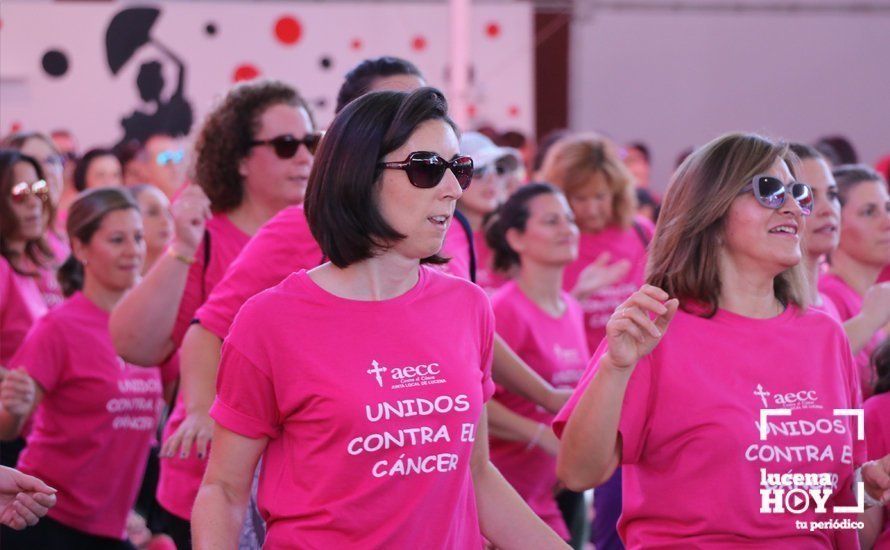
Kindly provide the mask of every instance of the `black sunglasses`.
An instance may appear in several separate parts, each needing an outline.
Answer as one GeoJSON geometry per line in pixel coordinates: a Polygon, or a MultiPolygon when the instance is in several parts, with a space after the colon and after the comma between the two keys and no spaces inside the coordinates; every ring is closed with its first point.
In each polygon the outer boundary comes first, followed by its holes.
{"type": "Polygon", "coordinates": [[[435,187],[443,178],[446,170],[450,169],[454,175],[462,189],[468,189],[473,177],[473,159],[468,156],[458,156],[449,162],[444,159],[436,153],[425,151],[412,152],[403,162],[380,162],[377,166],[381,168],[398,169],[406,171],[410,183],[416,187],[426,189],[435,187]]]}
{"type": "Polygon", "coordinates": [[[281,159],[288,159],[293,157],[301,144],[306,146],[307,150],[314,155],[322,138],[322,133],[312,133],[305,135],[302,139],[298,139],[291,134],[286,134],[267,140],[254,140],[249,143],[250,147],[261,145],[271,145],[274,149],[276,155],[281,159]]]}
{"type": "Polygon", "coordinates": [[[762,206],[772,209],[778,209],[783,206],[789,191],[792,197],[797,203],[804,215],[807,216],[811,214],[815,202],[812,190],[808,185],[800,182],[792,182],[787,186],[779,179],[771,176],[757,175],[740,192],[740,194],[753,191],[755,197],[762,206]]]}

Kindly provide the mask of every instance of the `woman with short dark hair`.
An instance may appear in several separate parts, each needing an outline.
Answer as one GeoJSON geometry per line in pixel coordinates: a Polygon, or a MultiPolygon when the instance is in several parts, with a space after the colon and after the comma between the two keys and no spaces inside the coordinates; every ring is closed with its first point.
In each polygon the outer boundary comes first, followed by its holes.
{"type": "Polygon", "coordinates": [[[458,138],[441,93],[425,87],[412,93],[374,92],[352,102],[335,119],[322,144],[306,195],[308,225],[329,262],[312,270],[294,273],[277,286],[258,294],[242,308],[225,343],[218,381],[219,392],[211,412],[217,424],[208,470],[193,511],[197,548],[230,547],[237,532],[230,519],[242,515],[254,468],[262,455],[259,505],[268,524],[267,542],[272,546],[392,548],[479,548],[483,535],[498,547],[558,547],[562,541],[530,511],[489,462],[484,404],[494,390],[490,375],[493,318],[487,299],[479,287],[424,266],[443,261],[437,256],[459,197],[472,178],[472,159],[458,155],[458,138]]]}

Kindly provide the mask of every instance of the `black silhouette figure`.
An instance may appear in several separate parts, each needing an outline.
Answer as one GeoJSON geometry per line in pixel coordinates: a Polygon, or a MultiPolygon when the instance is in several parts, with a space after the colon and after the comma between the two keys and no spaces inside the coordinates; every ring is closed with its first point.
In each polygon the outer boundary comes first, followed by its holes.
{"type": "Polygon", "coordinates": [[[141,101],[154,105],[153,113],[137,110],[121,121],[124,132],[121,143],[137,140],[143,142],[153,135],[163,134],[175,137],[188,135],[193,122],[193,109],[184,94],[186,69],[182,60],[165,46],[150,36],[150,31],[161,12],[156,8],[140,8],[123,9],[113,17],[106,32],[106,52],[108,64],[112,74],[117,74],[139,49],[151,44],[177,66],[177,85],[169,99],[165,101],[162,96],[165,85],[161,60],[153,60],[143,63],[140,67],[136,82],[141,101]]]}

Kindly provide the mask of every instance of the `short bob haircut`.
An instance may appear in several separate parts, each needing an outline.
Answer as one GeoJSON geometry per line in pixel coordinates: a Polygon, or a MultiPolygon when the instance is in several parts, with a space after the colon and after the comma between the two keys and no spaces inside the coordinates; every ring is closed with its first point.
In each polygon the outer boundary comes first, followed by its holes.
{"type": "Polygon", "coordinates": [[[345,79],[338,93],[335,113],[339,113],[348,104],[357,98],[363,96],[369,91],[376,79],[400,75],[415,76],[423,80],[422,75],[415,65],[408,61],[400,58],[389,56],[375,58],[365,59],[346,74],[345,79]]]}
{"type": "MultiPolygon", "coordinates": [[[[456,126],[447,114],[447,104],[443,94],[434,88],[424,87],[409,93],[388,91],[372,92],[350,103],[333,121],[317,151],[306,191],[305,210],[310,229],[325,256],[337,267],[342,268],[372,257],[405,237],[387,223],[376,205],[382,171],[377,165],[386,155],[402,146],[423,122],[440,119],[458,133],[456,126]]],[[[436,255],[423,259],[422,263],[442,264],[448,261],[436,255]]]]}
{"type": "Polygon", "coordinates": [[[235,84],[205,118],[194,145],[194,179],[209,198],[213,212],[227,212],[241,205],[244,195],[243,178],[239,170],[240,161],[250,154],[252,142],[260,128],[262,114],[270,107],[281,104],[304,109],[308,114],[313,130],[317,127],[313,113],[308,104],[294,88],[284,82],[273,80],[255,80],[235,84]]]}
{"type": "Polygon", "coordinates": [[[120,161],[113,150],[105,148],[95,148],[88,151],[78,160],[73,173],[73,184],[76,190],[81,192],[87,189],[87,175],[90,165],[97,159],[104,157],[114,157],[119,163],[120,161]]]}
{"type": "Polygon", "coordinates": [[[508,272],[516,266],[522,265],[520,255],[509,245],[507,234],[510,229],[515,229],[522,233],[525,232],[530,213],[529,204],[537,197],[545,195],[553,195],[562,196],[562,192],[554,186],[548,183],[533,182],[520,187],[494,212],[485,225],[485,235],[486,243],[492,252],[492,263],[495,270],[499,272],[508,272]]]}
{"type": "MultiPolygon", "coordinates": [[[[18,217],[11,206],[11,196],[12,188],[18,183],[14,177],[15,166],[20,163],[26,163],[33,167],[37,175],[38,180],[44,179],[44,173],[42,167],[38,161],[32,157],[23,154],[15,149],[0,149],[0,255],[8,261],[12,269],[20,274],[32,276],[37,274],[32,271],[26,271],[19,260],[23,259],[39,268],[49,267],[52,263],[54,256],[44,234],[37,239],[29,241],[25,244],[24,255],[14,251],[9,241],[20,232],[18,217]]],[[[54,218],[55,209],[50,200],[43,203],[45,223],[54,218]]],[[[48,231],[48,224],[44,227],[48,231]]]]}
{"type": "Polygon", "coordinates": [[[570,200],[572,196],[581,192],[587,186],[601,181],[612,194],[613,219],[608,223],[626,229],[631,228],[637,209],[636,197],[633,181],[633,177],[619,157],[613,145],[606,138],[592,134],[569,135],[558,140],[551,146],[544,159],[538,178],[558,186],[570,200]]]}
{"type": "MultiPolygon", "coordinates": [[[[795,158],[785,145],[755,134],[731,133],[717,138],[694,152],[677,169],[668,187],[650,250],[646,279],[647,283],[663,289],[671,296],[678,298],[684,310],[712,317],[718,309],[721,284],[718,265],[727,215],[742,188],[756,175],[765,172],[778,160],[788,161],[795,158]]],[[[785,305],[793,304],[803,309],[807,307],[806,292],[808,286],[801,262],[774,278],[774,294],[785,305]]],[[[794,162],[788,166],[793,171],[794,162]]]]}

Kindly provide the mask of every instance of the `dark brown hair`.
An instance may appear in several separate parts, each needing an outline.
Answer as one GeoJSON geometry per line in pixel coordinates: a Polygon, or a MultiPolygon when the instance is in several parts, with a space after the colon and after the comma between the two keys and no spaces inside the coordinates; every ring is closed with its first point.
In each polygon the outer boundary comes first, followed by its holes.
{"type": "Polygon", "coordinates": [[[849,195],[853,188],[862,183],[873,182],[885,183],[884,180],[878,172],[869,166],[861,164],[840,165],[833,169],[832,173],[837,183],[839,199],[842,206],[847,202],[849,195]]]}
{"type": "Polygon", "coordinates": [[[78,160],[73,173],[73,185],[77,191],[83,191],[87,189],[87,182],[86,180],[89,167],[93,161],[99,158],[109,156],[114,158],[119,162],[121,162],[113,150],[104,148],[95,148],[88,151],[78,160]]]}
{"type": "MultiPolygon", "coordinates": [[[[0,149],[0,253],[9,263],[13,270],[22,275],[35,276],[34,272],[23,270],[17,261],[20,255],[25,257],[38,268],[48,267],[55,257],[45,238],[45,233],[38,238],[27,242],[23,254],[10,249],[10,239],[19,234],[20,230],[18,217],[13,210],[10,201],[12,189],[18,182],[14,180],[14,168],[18,163],[28,163],[35,169],[38,179],[43,179],[44,175],[41,165],[37,160],[14,149],[0,149]]],[[[44,222],[48,226],[49,220],[54,219],[55,210],[50,200],[43,202],[44,222]]]]}
{"type": "MultiPolygon", "coordinates": [[[[769,169],[777,160],[791,157],[786,146],[755,134],[731,133],[717,138],[691,154],[676,171],[667,189],[654,236],[650,246],[646,282],[663,289],[670,295],[679,299],[684,309],[705,307],[704,316],[709,317],[716,313],[721,287],[719,260],[727,213],[741,190],[752,177],[769,169]]],[[[776,276],[774,283],[775,294],[782,303],[806,307],[806,280],[801,263],[776,276]]]]}
{"type": "MultiPolygon", "coordinates": [[[[334,120],[317,151],[306,191],[305,210],[310,229],[325,256],[336,266],[342,268],[371,257],[405,237],[387,223],[377,207],[381,170],[377,165],[386,155],[402,146],[422,122],[441,119],[457,131],[456,127],[447,115],[447,104],[443,93],[427,86],[410,93],[386,91],[369,93],[349,103],[334,120]]],[[[446,263],[443,258],[436,255],[423,259],[423,263],[446,263]]]]}
{"type": "Polygon", "coordinates": [[[890,338],[885,338],[883,342],[876,347],[871,356],[871,363],[874,369],[875,377],[874,395],[890,392],[890,338]]]}
{"type": "Polygon", "coordinates": [[[284,82],[273,80],[255,80],[236,84],[205,118],[195,143],[194,180],[204,191],[210,200],[213,212],[225,212],[233,209],[241,204],[244,195],[243,178],[239,170],[239,163],[250,153],[250,143],[255,137],[260,128],[262,114],[270,107],[281,104],[306,109],[314,130],[316,125],[312,112],[307,103],[295,89],[284,82]]]}
{"type": "Polygon", "coordinates": [[[548,183],[530,183],[521,187],[508,198],[491,216],[487,221],[485,227],[485,237],[486,243],[493,253],[493,266],[496,271],[506,272],[515,266],[520,265],[520,255],[508,244],[507,233],[512,228],[524,233],[530,215],[529,204],[536,197],[547,194],[562,195],[559,189],[548,183]]]}

